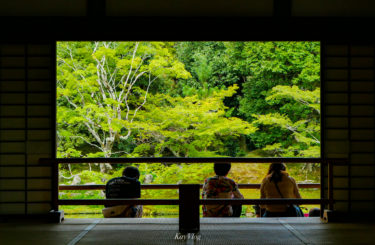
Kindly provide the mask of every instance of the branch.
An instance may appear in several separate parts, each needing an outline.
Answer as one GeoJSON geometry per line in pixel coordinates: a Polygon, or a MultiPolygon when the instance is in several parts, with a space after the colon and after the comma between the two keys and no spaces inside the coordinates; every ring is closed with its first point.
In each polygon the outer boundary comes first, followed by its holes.
{"type": "MultiPolygon", "coordinates": [[[[87,127],[89,131],[94,137],[100,145],[104,145],[103,141],[101,140],[99,136],[90,126],[86,121],[85,123],[84,123],[86,127],[87,127]]],[[[91,119],[90,119],[86,117],[84,118],[89,121],[93,126],[94,124],[91,119]]]]}
{"type": "Polygon", "coordinates": [[[124,88],[128,82],[130,75],[132,72],[133,66],[133,62],[135,58],[136,53],[139,45],[139,42],[137,42],[136,41],[135,46],[133,53],[132,59],[129,70],[128,75],[125,81],[124,88]]]}
{"type": "Polygon", "coordinates": [[[110,154],[114,154],[125,153],[129,155],[131,153],[129,153],[125,151],[119,151],[117,152],[113,152],[110,154]]]}
{"type": "Polygon", "coordinates": [[[69,136],[72,138],[79,138],[86,142],[88,144],[97,148],[102,151],[104,150],[100,147],[88,141],[88,140],[81,136],[69,136]]]}
{"type": "Polygon", "coordinates": [[[151,79],[151,73],[149,73],[149,83],[147,87],[146,92],[145,94],[143,103],[139,106],[138,106],[134,112],[133,116],[130,122],[132,123],[139,109],[145,104],[147,100],[147,96],[149,91],[149,89],[151,85],[156,78],[152,80],[151,79]]]}
{"type": "MultiPolygon", "coordinates": [[[[122,96],[126,88],[127,82],[124,85],[123,83],[123,88],[120,93],[118,99],[119,104],[117,108],[117,110],[120,110],[120,105],[126,98],[126,102],[127,102],[127,95],[128,97],[129,93],[126,93],[123,99],[122,96]]],[[[133,73],[132,78],[131,76],[131,80],[132,82],[135,75],[139,70],[146,58],[151,57],[147,55],[146,55],[144,56],[143,56],[141,61],[137,68],[136,69],[133,73]]],[[[125,74],[124,74],[121,79],[119,83],[120,84],[124,78],[125,76],[125,74]]],[[[128,112],[130,109],[127,103],[126,103],[127,109],[128,112]]],[[[119,120],[121,117],[120,113],[117,114],[119,114],[118,116],[119,120]]],[[[144,74],[143,72],[142,75],[144,74]]],[[[127,91],[129,92],[129,90],[127,91]]]]}
{"type": "MultiPolygon", "coordinates": [[[[129,116],[130,110],[130,108],[128,102],[128,97],[130,93],[133,86],[140,76],[141,76],[145,73],[147,72],[145,71],[141,72],[141,73],[137,75],[136,79],[132,82],[130,84],[127,91],[126,95],[124,96],[125,104],[127,108],[126,119],[127,121],[129,116]]],[[[122,101],[121,102],[122,104],[122,101]]]]}

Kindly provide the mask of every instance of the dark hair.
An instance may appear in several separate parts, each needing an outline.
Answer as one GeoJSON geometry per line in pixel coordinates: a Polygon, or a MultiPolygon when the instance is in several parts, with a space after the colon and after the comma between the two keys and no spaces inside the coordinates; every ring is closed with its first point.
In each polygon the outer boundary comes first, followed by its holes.
{"type": "Polygon", "coordinates": [[[285,171],[286,169],[286,167],[284,163],[271,163],[268,170],[268,175],[272,175],[271,176],[270,180],[276,183],[282,180],[282,175],[281,171],[285,171]]]}
{"type": "Polygon", "coordinates": [[[313,208],[309,210],[309,217],[320,217],[320,209],[318,208],[313,208]]]}
{"type": "Polygon", "coordinates": [[[138,168],[131,166],[126,167],[123,171],[122,174],[122,175],[128,177],[133,178],[137,178],[137,180],[140,176],[140,173],[138,169],[138,168]]]}
{"type": "Polygon", "coordinates": [[[216,175],[220,176],[224,176],[227,175],[231,168],[231,164],[229,163],[214,163],[214,170],[216,174],[216,175]]]}

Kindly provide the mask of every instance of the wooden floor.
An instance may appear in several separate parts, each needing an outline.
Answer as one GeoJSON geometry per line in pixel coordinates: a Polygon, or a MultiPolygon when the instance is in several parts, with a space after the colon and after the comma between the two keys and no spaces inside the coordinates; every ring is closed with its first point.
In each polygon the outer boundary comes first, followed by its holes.
{"type": "Polygon", "coordinates": [[[325,224],[321,222],[319,218],[264,218],[260,219],[242,218],[201,218],[201,231],[196,235],[189,234],[184,237],[178,233],[178,219],[170,218],[159,218],[125,219],[68,219],[59,224],[46,223],[39,221],[9,221],[0,223],[0,245],[39,244],[44,245],[67,244],[72,245],[97,244],[104,245],[129,244],[133,245],[144,244],[199,244],[203,245],[214,244],[289,244],[375,244],[375,223],[333,223],[325,224]]]}

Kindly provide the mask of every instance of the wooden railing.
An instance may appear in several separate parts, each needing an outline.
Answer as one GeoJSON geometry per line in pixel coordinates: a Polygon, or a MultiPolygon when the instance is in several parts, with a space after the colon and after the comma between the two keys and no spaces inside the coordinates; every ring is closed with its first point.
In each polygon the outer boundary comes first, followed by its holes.
{"type": "MultiPolygon", "coordinates": [[[[105,189],[105,185],[95,185],[89,184],[91,185],[59,185],[59,190],[103,190],[105,189]]],[[[180,185],[174,184],[145,184],[141,185],[141,190],[160,189],[178,189],[180,185]]],[[[298,186],[300,188],[311,188],[320,189],[320,183],[299,183],[298,186]]],[[[238,184],[239,188],[242,189],[260,189],[260,184],[238,184]]],[[[200,188],[204,187],[202,186],[204,185],[200,184],[200,188]]]]}
{"type": "MultiPolygon", "coordinates": [[[[126,200],[126,204],[158,205],[179,205],[179,199],[130,199],[113,200],[113,202],[105,199],[59,199],[59,205],[118,205],[122,203],[126,200]]],[[[267,199],[243,199],[233,200],[234,202],[230,199],[217,199],[213,200],[200,200],[200,204],[215,204],[217,200],[221,203],[235,204],[265,204],[268,202],[267,199]]],[[[58,190],[105,190],[105,185],[60,185],[58,190]]],[[[278,201],[278,203],[284,203],[288,204],[292,203],[297,204],[321,204],[320,199],[293,199],[291,202],[291,199],[271,199],[274,201],[278,201]]],[[[141,186],[141,190],[160,189],[179,189],[180,185],[174,184],[145,184],[141,186]]],[[[320,189],[320,183],[299,183],[298,186],[300,188],[309,188],[320,189]]],[[[240,189],[260,189],[260,184],[238,184],[240,189]]],[[[202,189],[203,185],[199,183],[199,188],[202,189]]]]}
{"type": "MultiPolygon", "coordinates": [[[[329,209],[333,209],[334,200],[333,199],[333,165],[346,163],[347,159],[328,159],[324,160],[320,158],[63,158],[59,159],[41,159],[40,163],[49,164],[53,163],[54,169],[54,176],[53,183],[54,187],[53,198],[53,206],[56,211],[59,205],[112,205],[129,204],[152,205],[180,205],[180,230],[189,230],[193,231],[196,228],[197,216],[199,224],[199,210],[195,206],[214,204],[241,204],[245,205],[256,204],[321,204],[321,210],[325,209],[325,204],[329,204],[329,209]],[[199,199],[199,189],[202,185],[142,185],[142,189],[179,189],[179,199],[58,199],[58,190],[101,190],[106,187],[103,185],[91,185],[59,186],[58,181],[58,164],[65,164],[100,163],[122,164],[129,163],[225,163],[223,162],[238,163],[262,163],[281,162],[293,164],[298,163],[318,163],[322,166],[328,166],[328,198],[324,198],[322,190],[321,193],[321,198],[315,199],[293,199],[287,198],[281,199],[277,198],[267,199],[199,199]],[[191,206],[195,207],[192,217],[187,216],[182,213],[188,213],[192,210],[188,210],[191,206]],[[196,223],[194,227],[190,226],[192,223],[196,223]]],[[[299,188],[319,188],[326,185],[324,183],[323,168],[321,168],[321,183],[307,184],[303,183],[299,184],[299,188]]],[[[240,184],[238,188],[254,189],[258,189],[260,184],[240,184]]]]}

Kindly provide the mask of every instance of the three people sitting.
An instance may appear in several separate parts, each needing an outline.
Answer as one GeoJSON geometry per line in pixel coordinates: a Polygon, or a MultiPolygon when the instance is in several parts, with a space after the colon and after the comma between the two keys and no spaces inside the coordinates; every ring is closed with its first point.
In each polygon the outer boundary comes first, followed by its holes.
{"type": "MultiPolygon", "coordinates": [[[[298,187],[295,180],[286,172],[286,166],[282,163],[272,163],[269,168],[266,176],[263,180],[260,188],[261,198],[301,198],[298,187]]],[[[244,198],[239,190],[238,185],[234,180],[227,177],[231,167],[231,163],[214,163],[215,176],[207,178],[204,182],[202,193],[202,199],[213,198],[222,198],[226,199],[237,198],[244,198]]],[[[111,179],[106,186],[106,198],[140,198],[140,193],[139,170],[135,167],[130,166],[125,168],[122,177],[111,179]]],[[[228,205],[218,204],[216,205],[202,205],[203,217],[239,217],[241,213],[241,205],[228,205]]],[[[112,217],[142,217],[143,209],[142,205],[119,205],[115,206],[107,206],[102,211],[105,218],[112,217]]],[[[271,204],[273,205],[261,205],[261,209],[265,210],[263,217],[285,217],[289,216],[288,211],[288,205],[271,204]]]]}

